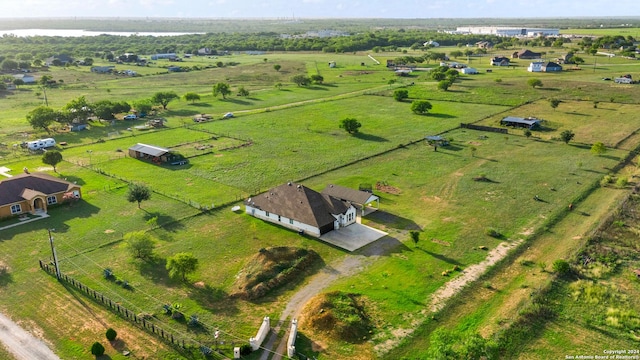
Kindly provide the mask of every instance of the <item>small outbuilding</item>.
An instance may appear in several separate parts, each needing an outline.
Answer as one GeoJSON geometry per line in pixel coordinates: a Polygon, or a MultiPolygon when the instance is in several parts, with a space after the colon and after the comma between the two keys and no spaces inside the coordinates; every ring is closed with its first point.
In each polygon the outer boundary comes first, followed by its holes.
{"type": "Polygon", "coordinates": [[[523,118],[517,117],[507,116],[500,121],[501,125],[507,126],[511,126],[517,128],[526,128],[532,130],[539,129],[541,126],[541,120],[536,118],[531,117],[523,118]]]}
{"type": "Polygon", "coordinates": [[[129,156],[133,158],[150,161],[157,164],[164,163],[168,163],[173,161],[177,158],[176,154],[171,153],[171,150],[169,149],[156,146],[139,143],[128,149],[129,156]]]}
{"type": "Polygon", "coordinates": [[[368,210],[373,211],[377,210],[379,207],[379,197],[370,192],[348,188],[338,185],[328,184],[322,192],[322,194],[330,196],[337,199],[351,203],[361,210],[361,214],[364,216],[368,210]]]}

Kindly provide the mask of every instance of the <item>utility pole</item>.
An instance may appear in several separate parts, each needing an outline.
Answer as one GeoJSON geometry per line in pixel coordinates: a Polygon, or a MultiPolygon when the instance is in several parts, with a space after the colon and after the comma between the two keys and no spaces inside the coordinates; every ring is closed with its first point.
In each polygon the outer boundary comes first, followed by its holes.
{"type": "Polygon", "coordinates": [[[55,268],[56,274],[57,279],[60,280],[61,279],[61,275],[57,258],[57,255],[54,247],[52,234],[51,233],[52,230],[55,231],[55,229],[48,229],[49,240],[50,242],[52,253],[55,268]]]}
{"type": "Polygon", "coordinates": [[[44,97],[45,104],[48,108],[48,101],[46,91],[46,85],[45,85],[41,88],[43,89],[44,97]]]}

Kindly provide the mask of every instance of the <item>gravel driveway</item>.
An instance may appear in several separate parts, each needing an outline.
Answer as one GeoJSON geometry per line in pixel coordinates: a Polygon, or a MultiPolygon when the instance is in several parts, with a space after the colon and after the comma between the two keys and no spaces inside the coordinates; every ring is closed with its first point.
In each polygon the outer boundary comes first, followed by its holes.
{"type": "Polygon", "coordinates": [[[44,342],[38,339],[15,323],[0,312],[0,341],[8,351],[11,354],[18,360],[60,360],[60,358],[51,351],[44,342]]]}

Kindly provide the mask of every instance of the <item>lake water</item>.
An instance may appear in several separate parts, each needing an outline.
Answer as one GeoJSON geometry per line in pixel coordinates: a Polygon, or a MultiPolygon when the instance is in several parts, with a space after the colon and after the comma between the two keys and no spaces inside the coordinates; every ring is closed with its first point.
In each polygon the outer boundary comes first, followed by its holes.
{"type": "Polygon", "coordinates": [[[85,36],[98,36],[102,34],[124,36],[138,35],[139,36],[175,36],[193,34],[203,34],[205,33],[173,32],[120,32],[98,31],[89,31],[77,29],[17,29],[15,30],[0,30],[0,36],[7,34],[12,34],[19,37],[40,36],[80,37],[85,36]]]}

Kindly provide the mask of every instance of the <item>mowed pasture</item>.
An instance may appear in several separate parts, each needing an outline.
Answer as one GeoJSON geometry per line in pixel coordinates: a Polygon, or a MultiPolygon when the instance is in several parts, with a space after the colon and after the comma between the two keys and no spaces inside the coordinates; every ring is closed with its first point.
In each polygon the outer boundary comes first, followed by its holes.
{"type": "MultiPolygon", "coordinates": [[[[637,105],[610,103],[609,98],[633,100],[634,87],[621,90],[582,72],[544,75],[542,89],[530,89],[525,82],[532,75],[521,69],[501,69],[476,76],[464,76],[448,92],[438,91],[425,72],[400,80],[382,65],[373,65],[364,54],[270,54],[264,57],[237,56],[239,65],[186,73],[150,75],[135,78],[103,77],[78,69],[58,70],[66,85],[51,91],[55,108],[82,94],[94,101],[106,98],[130,101],[147,97],[157,90],[196,91],[204,96],[198,103],[177,100],[159,115],[168,119],[166,130],[126,130],[142,122],[116,122],[117,135],[109,124],[96,124],[90,131],[55,135],[73,145],[61,152],[67,160],[58,166],[59,175],[83,185],[83,202],[50,210],[51,218],[0,233],[0,260],[9,264],[14,274],[2,288],[3,310],[37,323],[62,358],[86,358],[91,342],[103,338],[104,325],[116,321],[93,308],[75,311],[69,319],[69,303],[89,302],[80,295],[75,296],[37,268],[37,260],[50,257],[45,229],[54,228],[62,270],[138,312],[154,313],[163,324],[211,346],[210,333],[193,331],[161,314],[163,304],[180,304],[187,317],[195,313],[207,326],[223,328],[226,338],[241,342],[254,335],[264,315],[276,318],[300,283],[294,283],[256,303],[228,299],[236,275],[251,256],[266,246],[297,246],[316,250],[327,264],[344,257],[346,252],[229,209],[246,197],[287,181],[299,181],[319,191],[330,182],[355,188],[362,184],[384,184],[390,192],[381,192],[381,209],[362,222],[389,232],[388,242],[397,246],[380,258],[368,257],[363,272],[334,284],[330,288],[361,294],[370,300],[368,309],[378,324],[373,341],[359,345],[331,344],[319,359],[354,357],[363,346],[368,353],[397,345],[401,335],[425,321],[430,295],[458,272],[443,277],[441,273],[457,265],[464,269],[488,256],[481,246],[493,249],[498,243],[525,239],[565,213],[568,204],[585,194],[625,156],[634,143],[595,157],[586,145],[599,140],[612,147],[635,129],[637,105]],[[161,166],[125,157],[128,147],[138,142],[173,148],[188,156],[200,152],[194,147],[211,143],[213,152],[191,158],[187,166],[161,166]],[[461,122],[497,126],[500,116],[517,114],[546,118],[552,126],[528,139],[516,130],[507,135],[457,129],[461,122]],[[201,265],[185,284],[167,276],[165,258],[183,250],[195,253],[201,265]],[[147,230],[157,238],[154,260],[133,260],[122,238],[125,232],[147,230]],[[428,99],[434,106],[428,115],[412,114],[409,102],[396,102],[389,96],[396,87],[411,84],[408,88],[411,99],[428,99]],[[139,208],[125,199],[127,184],[121,179],[148,184],[156,193],[139,208]],[[217,81],[230,81],[234,90],[241,85],[251,89],[250,97],[213,98],[210,87],[217,81]],[[298,71],[325,76],[325,84],[299,88],[288,81],[298,71]],[[203,112],[219,116],[232,110],[237,118],[194,124],[190,117],[203,112]],[[359,134],[351,136],[338,127],[341,119],[353,116],[363,124],[359,134]],[[130,291],[102,278],[102,270],[108,267],[133,286],[130,291]],[[441,134],[453,144],[435,149],[424,142],[424,136],[441,134]],[[575,145],[553,140],[564,128],[576,131],[575,145]],[[40,301],[40,290],[28,281],[35,278],[49,294],[50,304],[45,309],[40,301]],[[421,230],[421,239],[416,246],[408,238],[408,230],[421,230]],[[544,98],[553,96],[564,100],[555,111],[544,98]],[[584,77],[585,86],[575,91],[572,76],[584,77]],[[200,213],[194,206],[214,206],[214,211],[200,213]],[[97,320],[82,330],[86,316],[97,320]],[[502,234],[497,238],[486,235],[489,228],[502,234]],[[281,90],[272,86],[275,80],[284,82],[281,90]],[[587,93],[588,101],[570,101],[587,93]],[[61,323],[68,324],[59,336],[56,332],[61,323]],[[276,62],[284,66],[278,73],[272,68],[276,62]],[[251,145],[222,151],[248,141],[251,145]],[[337,61],[337,68],[329,69],[328,61],[337,61]],[[157,217],[157,229],[147,221],[157,217]],[[391,78],[399,81],[392,86],[386,84],[391,78]],[[601,99],[596,110],[593,100],[601,99]],[[489,181],[474,181],[483,176],[489,181]]],[[[3,116],[2,142],[40,136],[25,125],[24,114],[42,101],[33,92],[21,91],[0,101],[0,109],[9,109],[3,116]]],[[[39,156],[21,156],[9,165],[16,174],[24,167],[44,170],[39,156]]],[[[162,359],[165,353],[131,339],[141,354],[162,359]]]]}

